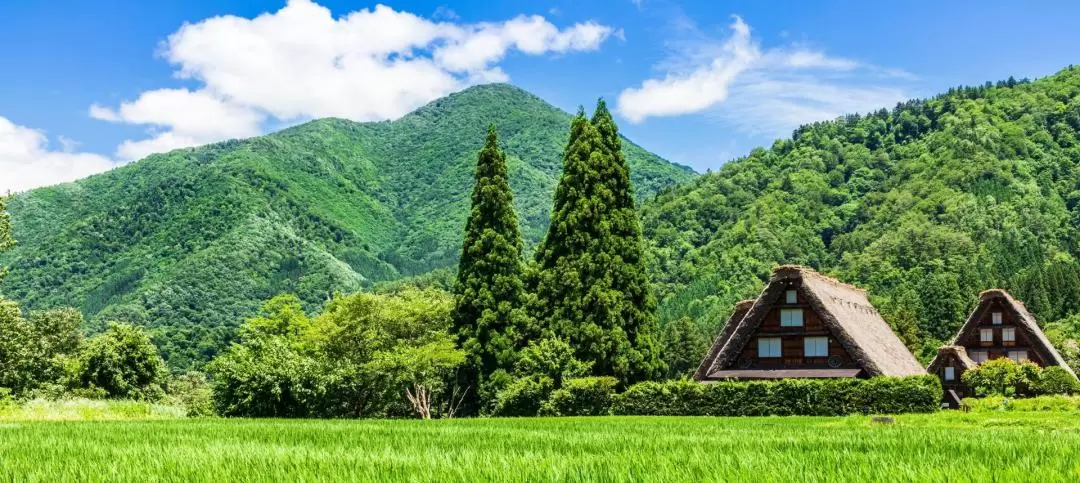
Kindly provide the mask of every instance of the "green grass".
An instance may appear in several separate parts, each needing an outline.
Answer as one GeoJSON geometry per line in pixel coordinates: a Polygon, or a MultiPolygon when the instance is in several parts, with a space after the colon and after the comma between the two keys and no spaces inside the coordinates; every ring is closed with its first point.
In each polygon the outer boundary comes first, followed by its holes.
{"type": "Polygon", "coordinates": [[[96,400],[75,398],[73,399],[54,400],[36,399],[20,404],[10,402],[0,401],[0,422],[61,421],[115,421],[169,419],[184,418],[187,410],[180,406],[169,405],[127,400],[96,400]]]}
{"type": "Polygon", "coordinates": [[[634,417],[412,421],[221,420],[217,419],[126,422],[52,422],[0,423],[0,481],[15,476],[24,481],[88,480],[223,481],[529,481],[553,480],[648,481],[1074,481],[1080,479],[1080,422],[1070,413],[947,413],[899,416],[895,425],[874,425],[868,417],[828,418],[656,418],[634,417]]]}

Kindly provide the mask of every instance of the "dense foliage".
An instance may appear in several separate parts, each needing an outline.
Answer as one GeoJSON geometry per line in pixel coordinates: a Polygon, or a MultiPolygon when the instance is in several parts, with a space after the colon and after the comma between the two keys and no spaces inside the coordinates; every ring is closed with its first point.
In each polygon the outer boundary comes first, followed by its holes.
{"type": "Polygon", "coordinates": [[[410,289],[394,294],[361,293],[333,298],[318,317],[309,318],[304,314],[299,299],[293,295],[278,296],[266,303],[258,316],[246,321],[240,331],[240,340],[210,364],[215,406],[219,414],[228,416],[321,417],[380,417],[425,414],[409,399],[424,394],[423,408],[446,412],[454,410],[461,396],[445,383],[465,357],[455,346],[448,333],[451,296],[443,292],[410,289]]]}
{"type": "Polygon", "coordinates": [[[1070,394],[1080,391],[1080,384],[1074,376],[1061,367],[1051,366],[1042,368],[1028,361],[1018,363],[1006,358],[998,358],[983,363],[972,369],[965,371],[962,377],[963,382],[980,397],[995,396],[1006,396],[1013,397],[1070,394]]]}
{"type": "Polygon", "coordinates": [[[577,358],[590,364],[593,375],[617,377],[623,384],[654,377],[661,372],[654,297],[648,276],[641,229],[632,193],[629,168],[624,158],[616,126],[602,99],[590,121],[581,110],[572,122],[568,144],[563,156],[563,170],[555,196],[549,232],[536,251],[535,310],[542,333],[567,339],[576,351],[577,358]]]}
{"type": "MultiPolygon", "coordinates": [[[[5,195],[0,193],[0,255],[14,246],[15,242],[12,235],[10,215],[6,210],[6,204],[9,198],[5,195]]],[[[2,279],[6,273],[7,268],[0,264],[0,279],[2,279]]]]}
{"type": "MultiPolygon", "coordinates": [[[[350,293],[373,283],[455,266],[461,251],[461,230],[468,218],[473,168],[488,124],[498,124],[525,246],[534,246],[545,232],[571,116],[516,87],[498,84],[474,87],[439,100],[395,121],[362,124],[339,119],[322,119],[266,136],[153,155],[133,164],[76,182],[19,194],[8,203],[19,245],[0,259],[14,270],[0,285],[0,291],[33,310],[72,305],[84,313],[96,331],[109,319],[151,327],[171,367],[188,367],[210,359],[230,341],[238,324],[258,311],[260,303],[282,292],[297,293],[307,311],[317,311],[334,292],[350,293]]],[[[624,148],[638,192],[643,197],[694,175],[626,141],[624,148]]],[[[6,240],[0,227],[0,246],[6,240]]]]}
{"type": "Polygon", "coordinates": [[[661,319],[668,322],[688,315],[713,332],[738,300],[756,295],[774,264],[791,263],[807,265],[868,289],[872,301],[910,346],[926,358],[939,343],[952,337],[984,288],[1005,288],[1026,304],[1043,324],[1080,313],[1080,104],[1080,68],[1070,67],[1055,75],[1031,82],[1010,80],[993,85],[958,88],[932,99],[908,101],[894,108],[800,127],[790,139],[776,141],[770,149],[758,149],[712,173],[657,196],[643,209],[644,225],[655,263],[653,275],[661,293],[661,319]]]}
{"type": "Polygon", "coordinates": [[[853,414],[887,414],[933,412],[939,407],[942,391],[940,382],[936,376],[911,376],[903,378],[837,379],[790,379],[775,381],[700,383],[686,379],[661,382],[648,381],[636,384],[623,393],[616,396],[612,411],[616,414],[631,415],[707,416],[813,415],[830,416],[853,414]]]}
{"type": "Polygon", "coordinates": [[[478,408],[479,394],[491,399],[495,391],[490,382],[495,372],[506,373],[511,370],[522,341],[519,329],[528,326],[524,280],[523,244],[511,194],[505,153],[499,150],[495,127],[490,126],[485,145],[478,155],[470,214],[465,226],[465,233],[454,292],[455,305],[451,315],[451,331],[457,338],[459,346],[469,355],[461,370],[461,383],[469,389],[470,412],[478,408]]]}
{"type": "Polygon", "coordinates": [[[94,391],[99,391],[103,396],[113,398],[157,400],[164,396],[169,374],[163,361],[149,336],[143,329],[128,324],[110,323],[106,331],[88,340],[79,357],[75,377],[79,387],[94,391]]]}
{"type": "Polygon", "coordinates": [[[15,397],[24,397],[36,390],[55,392],[56,388],[67,384],[67,380],[83,345],[81,314],[72,309],[60,309],[32,312],[29,317],[25,317],[17,303],[0,298],[0,388],[4,388],[15,397]]]}

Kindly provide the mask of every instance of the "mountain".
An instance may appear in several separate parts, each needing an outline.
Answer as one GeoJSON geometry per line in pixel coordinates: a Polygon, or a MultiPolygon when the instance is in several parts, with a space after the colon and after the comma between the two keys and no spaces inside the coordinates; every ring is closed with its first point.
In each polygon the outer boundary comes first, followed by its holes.
{"type": "Polygon", "coordinates": [[[653,277],[661,294],[661,320],[690,317],[709,330],[715,330],[737,300],[757,294],[775,263],[805,264],[867,289],[875,305],[913,348],[931,350],[954,333],[983,289],[1003,287],[1028,304],[1042,323],[1068,319],[1080,328],[1080,135],[1080,68],[1070,67],[1054,75],[1034,81],[1009,81],[955,89],[931,99],[911,101],[863,116],[855,115],[798,128],[790,139],[776,141],[770,149],[758,149],[645,204],[642,217],[655,262],[653,277]]]}
{"type": "MultiPolygon", "coordinates": [[[[243,318],[253,313],[262,301],[280,292],[295,292],[313,309],[336,291],[354,291],[378,281],[393,280],[457,264],[476,156],[490,122],[495,123],[509,162],[516,205],[527,245],[534,246],[545,232],[571,116],[524,91],[506,84],[476,86],[433,102],[393,122],[359,123],[338,119],[317,120],[270,135],[149,156],[139,162],[72,183],[21,193],[9,204],[19,245],[0,260],[12,273],[0,283],[0,292],[32,309],[66,305],[80,308],[96,325],[115,318],[152,327],[170,364],[180,368],[213,355],[243,318]]],[[[672,164],[627,141],[625,146],[639,200],[695,175],[689,168],[672,164]]]]}

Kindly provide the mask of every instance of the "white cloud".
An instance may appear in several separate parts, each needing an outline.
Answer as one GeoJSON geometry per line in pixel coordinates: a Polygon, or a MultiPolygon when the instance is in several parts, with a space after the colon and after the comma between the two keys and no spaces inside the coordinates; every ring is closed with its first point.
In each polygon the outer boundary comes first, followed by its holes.
{"type": "Polygon", "coordinates": [[[151,126],[153,138],[124,142],[116,154],[127,159],[162,150],[257,134],[268,121],[285,122],[330,116],[362,121],[394,119],[432,100],[476,83],[508,81],[509,77],[497,64],[513,51],[529,55],[596,50],[615,30],[593,22],[578,23],[561,29],[540,16],[519,16],[503,22],[471,24],[453,23],[456,17],[441,9],[437,21],[381,5],[335,18],[329,10],[309,0],[292,0],[279,11],[250,18],[223,15],[184,25],[162,45],[161,56],[178,67],[177,77],[201,84],[195,89],[160,89],[146,92],[116,109],[95,105],[90,107],[90,115],[101,120],[151,126]]]}
{"type": "Polygon", "coordinates": [[[785,135],[800,124],[831,119],[844,114],[864,112],[891,105],[908,97],[902,86],[880,81],[911,80],[910,74],[898,69],[886,69],[835,56],[801,45],[790,45],[766,49],[751,34],[751,27],[736,15],[730,27],[731,35],[724,40],[707,38],[687,18],[676,18],[677,26],[689,40],[676,40],[677,52],[658,66],[664,73],[662,77],[646,80],[639,86],[622,90],[617,101],[618,112],[632,122],[641,122],[651,117],[673,116],[704,112],[726,119],[746,133],[773,136],[785,135]]]}
{"type": "Polygon", "coordinates": [[[17,192],[39,187],[70,181],[107,170],[118,165],[105,157],[96,154],[72,152],[78,144],[59,136],[58,141],[62,146],[62,151],[50,150],[47,136],[41,131],[18,125],[0,115],[0,194],[8,192],[17,192]]]}

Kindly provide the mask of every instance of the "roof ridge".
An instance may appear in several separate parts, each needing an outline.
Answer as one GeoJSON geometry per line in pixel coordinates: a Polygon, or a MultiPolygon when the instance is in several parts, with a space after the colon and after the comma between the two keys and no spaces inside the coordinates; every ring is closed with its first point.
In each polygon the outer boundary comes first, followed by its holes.
{"type": "Polygon", "coordinates": [[[784,275],[780,272],[792,272],[797,273],[801,276],[811,276],[822,281],[844,288],[851,290],[856,291],[865,295],[867,293],[865,289],[843,282],[833,277],[821,273],[810,267],[793,264],[787,264],[783,265],[779,265],[773,269],[773,274],[771,280],[776,280],[784,275]]]}

